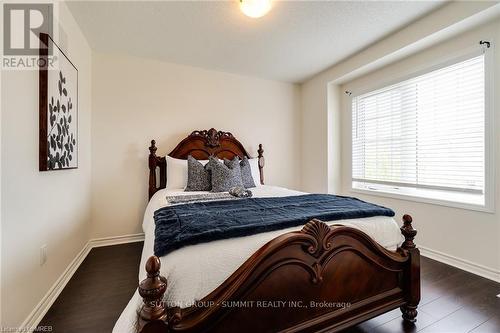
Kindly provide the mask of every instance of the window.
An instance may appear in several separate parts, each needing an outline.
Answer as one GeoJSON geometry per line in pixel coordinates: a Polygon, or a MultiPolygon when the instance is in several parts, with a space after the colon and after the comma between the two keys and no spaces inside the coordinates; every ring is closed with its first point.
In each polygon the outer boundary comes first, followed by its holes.
{"type": "Polygon", "coordinates": [[[482,54],[468,59],[356,97],[352,101],[352,182],[353,189],[372,191],[485,206],[486,170],[485,81],[485,56],[482,54]]]}

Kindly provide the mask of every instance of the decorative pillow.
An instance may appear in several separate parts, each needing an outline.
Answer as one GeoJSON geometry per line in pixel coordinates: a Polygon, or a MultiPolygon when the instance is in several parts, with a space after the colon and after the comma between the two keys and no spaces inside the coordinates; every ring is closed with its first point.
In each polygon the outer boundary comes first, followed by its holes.
{"type": "Polygon", "coordinates": [[[210,157],[207,169],[211,171],[212,192],[225,192],[229,191],[233,187],[243,187],[241,175],[241,169],[238,162],[229,161],[229,164],[234,167],[232,169],[223,163],[220,163],[215,157],[210,157]]]}
{"type": "Polygon", "coordinates": [[[258,158],[252,158],[248,160],[251,170],[252,177],[256,186],[261,186],[260,179],[260,170],[258,164],[258,158]]]}
{"type": "Polygon", "coordinates": [[[250,163],[247,157],[244,157],[241,161],[240,163],[242,179],[243,184],[245,188],[249,188],[256,187],[255,182],[255,181],[252,176],[252,172],[251,168],[250,163]]]}
{"type": "Polygon", "coordinates": [[[169,156],[166,156],[167,172],[167,184],[166,189],[185,189],[187,182],[187,161],[185,160],[173,158],[169,156]]]}
{"type": "Polygon", "coordinates": [[[206,169],[204,165],[189,154],[187,161],[188,173],[187,181],[187,185],[184,191],[211,191],[211,175],[210,171],[206,169]]]}
{"type": "Polygon", "coordinates": [[[247,157],[245,157],[240,161],[239,157],[235,156],[233,160],[229,161],[231,160],[224,159],[224,163],[230,168],[234,168],[235,166],[239,164],[241,171],[242,181],[244,188],[250,188],[255,187],[255,183],[253,178],[249,161],[247,157]]]}
{"type": "MultiPolygon", "coordinates": [[[[167,155],[166,158],[167,180],[166,189],[185,189],[187,185],[188,169],[187,160],[173,158],[167,155]]],[[[208,163],[208,160],[200,160],[199,162],[204,165],[208,163]]]]}
{"type": "Polygon", "coordinates": [[[240,166],[240,160],[238,156],[236,156],[231,160],[229,160],[225,158],[224,159],[223,161],[225,165],[231,169],[233,169],[240,166]]]}

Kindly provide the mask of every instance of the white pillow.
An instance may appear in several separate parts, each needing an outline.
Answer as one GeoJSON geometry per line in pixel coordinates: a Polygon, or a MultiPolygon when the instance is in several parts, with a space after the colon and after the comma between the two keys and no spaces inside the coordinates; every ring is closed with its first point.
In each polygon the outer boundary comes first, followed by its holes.
{"type": "Polygon", "coordinates": [[[261,186],[260,177],[260,173],[258,163],[258,158],[253,158],[249,159],[249,162],[251,170],[251,174],[253,179],[256,186],[261,186]]]}
{"type": "MultiPolygon", "coordinates": [[[[166,157],[167,181],[166,189],[183,189],[187,186],[188,170],[187,164],[187,160],[173,158],[167,155],[166,157]]],[[[209,162],[207,160],[198,160],[204,165],[209,162]]]]}

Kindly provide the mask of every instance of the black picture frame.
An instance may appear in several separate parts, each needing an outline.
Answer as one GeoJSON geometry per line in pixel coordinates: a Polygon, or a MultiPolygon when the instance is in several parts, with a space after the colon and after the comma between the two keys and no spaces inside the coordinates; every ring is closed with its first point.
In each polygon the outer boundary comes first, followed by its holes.
{"type": "Polygon", "coordinates": [[[74,169],[78,168],[78,70],[67,56],[48,34],[40,33],[39,74],[39,171],[74,169]]]}

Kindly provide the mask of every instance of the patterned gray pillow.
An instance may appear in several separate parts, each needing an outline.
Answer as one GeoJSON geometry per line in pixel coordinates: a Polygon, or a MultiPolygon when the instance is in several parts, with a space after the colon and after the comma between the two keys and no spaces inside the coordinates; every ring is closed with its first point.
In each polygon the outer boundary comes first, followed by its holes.
{"type": "Polygon", "coordinates": [[[204,165],[190,155],[189,155],[187,160],[188,168],[188,176],[187,185],[184,191],[211,191],[211,175],[210,171],[206,169],[204,165]]]}
{"type": "Polygon", "coordinates": [[[245,156],[241,161],[240,163],[242,179],[243,184],[245,188],[249,188],[256,187],[255,182],[252,176],[251,167],[248,158],[245,156]]]}
{"type": "Polygon", "coordinates": [[[248,159],[246,156],[240,161],[238,156],[236,156],[230,161],[224,158],[224,162],[228,167],[233,168],[238,163],[241,169],[242,182],[244,187],[245,188],[249,188],[256,187],[254,180],[252,176],[251,169],[248,159]]]}
{"type": "Polygon", "coordinates": [[[228,161],[230,166],[228,166],[224,163],[219,162],[216,158],[210,157],[207,165],[207,169],[211,171],[211,176],[212,192],[225,192],[229,191],[233,187],[243,187],[241,175],[241,169],[239,166],[239,162],[228,161]]]}
{"type": "Polygon", "coordinates": [[[226,166],[232,169],[238,166],[239,166],[240,161],[238,156],[236,156],[231,160],[229,160],[225,158],[224,159],[223,161],[226,166]]]}

